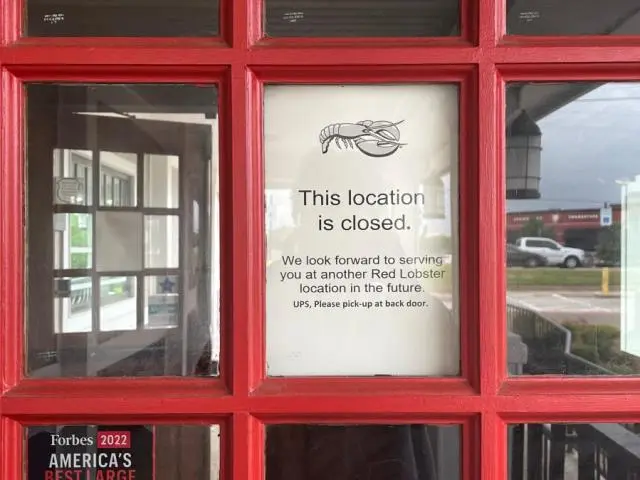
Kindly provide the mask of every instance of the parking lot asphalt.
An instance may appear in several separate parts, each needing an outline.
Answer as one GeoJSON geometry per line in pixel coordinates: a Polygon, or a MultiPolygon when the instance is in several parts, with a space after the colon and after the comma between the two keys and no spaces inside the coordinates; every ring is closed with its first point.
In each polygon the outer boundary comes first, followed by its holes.
{"type": "MultiPolygon", "coordinates": [[[[621,300],[619,294],[614,293],[608,296],[603,295],[596,291],[526,291],[516,290],[507,292],[507,302],[537,312],[550,319],[560,322],[574,322],[604,325],[620,326],[620,304],[621,300]]],[[[437,295],[450,309],[452,306],[452,300],[450,295],[437,295]]]]}

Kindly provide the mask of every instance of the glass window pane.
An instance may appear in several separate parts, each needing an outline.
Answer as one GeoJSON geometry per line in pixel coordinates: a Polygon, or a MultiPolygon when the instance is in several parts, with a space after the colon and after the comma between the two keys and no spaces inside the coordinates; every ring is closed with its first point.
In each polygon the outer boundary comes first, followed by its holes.
{"type": "MultiPolygon", "coordinates": [[[[121,203],[121,197],[122,185],[126,183],[129,188],[136,184],[138,172],[138,161],[136,153],[102,151],[99,152],[101,173],[103,180],[101,187],[105,193],[101,195],[102,201],[101,206],[113,207],[118,206],[124,206],[126,207],[135,206],[135,202],[131,203],[121,203]]],[[[131,196],[135,199],[135,194],[131,196]]]]}
{"type": "Polygon", "coordinates": [[[33,37],[193,37],[218,35],[219,0],[117,0],[88,2],[84,0],[26,0],[26,35],[33,37]]]}
{"type": "Polygon", "coordinates": [[[25,434],[27,461],[25,475],[26,479],[56,480],[76,479],[83,480],[172,480],[178,478],[196,478],[206,480],[215,480],[219,479],[220,453],[220,427],[215,425],[48,425],[27,427],[25,434]]]}
{"type": "Polygon", "coordinates": [[[180,261],[179,257],[180,217],[175,215],[154,215],[145,217],[145,266],[148,268],[178,268],[180,261]]]}
{"type": "Polygon", "coordinates": [[[92,152],[84,151],[77,151],[54,149],[54,204],[63,205],[67,204],[80,205],[91,205],[90,189],[91,179],[87,174],[91,167],[92,161],[92,152]]]}
{"type": "Polygon", "coordinates": [[[636,126],[640,118],[640,83],[612,82],[606,83],[563,82],[559,83],[514,83],[507,86],[506,176],[507,188],[507,242],[512,245],[507,254],[507,311],[509,335],[509,371],[513,374],[624,375],[640,374],[640,315],[638,299],[640,280],[638,274],[640,239],[637,228],[640,163],[640,143],[636,126]]]}
{"type": "Polygon", "coordinates": [[[93,229],[92,226],[92,215],[81,213],[53,213],[53,249],[54,269],[90,269],[92,266],[93,245],[92,238],[93,229]]]}
{"type": "Polygon", "coordinates": [[[598,0],[566,0],[560,1],[538,0],[507,0],[507,33],[514,35],[548,36],[559,35],[565,36],[586,35],[635,35],[640,33],[640,13],[637,2],[626,0],[613,0],[606,2],[598,0]]]}
{"type": "Polygon", "coordinates": [[[323,480],[330,478],[337,480],[367,479],[374,480],[390,479],[399,480],[460,480],[460,428],[454,425],[448,426],[415,424],[411,425],[271,425],[267,426],[266,445],[266,480],[288,480],[292,479],[323,480]]]}
{"type": "Polygon", "coordinates": [[[178,317],[180,294],[179,277],[171,275],[163,275],[161,276],[153,276],[145,278],[145,327],[149,328],[170,327],[174,327],[178,325],[178,317]]]}
{"type": "Polygon", "coordinates": [[[105,202],[101,205],[108,206],[113,206],[113,177],[107,173],[103,173],[103,183],[102,187],[104,191],[103,197],[105,202]]]}
{"type": "Polygon", "coordinates": [[[138,212],[97,211],[96,216],[96,238],[97,260],[96,268],[98,272],[125,271],[129,270],[138,271],[142,270],[143,228],[143,214],[138,212]]]}
{"type": "Polygon", "coordinates": [[[308,0],[266,0],[265,30],[268,36],[275,37],[439,37],[456,36],[460,34],[459,21],[459,0],[444,0],[440,1],[426,0],[396,0],[392,2],[376,0],[330,0],[319,2],[308,0]]]}
{"type": "MultiPolygon", "coordinates": [[[[54,326],[54,331],[56,334],[67,333],[90,332],[92,329],[93,299],[93,286],[91,277],[76,277],[70,278],[56,277],[53,281],[54,300],[53,304],[54,326]]],[[[50,357],[56,352],[41,352],[38,357],[50,357]]]]}
{"type": "Polygon", "coordinates": [[[173,156],[147,155],[144,159],[144,189],[145,195],[144,202],[146,207],[152,207],[171,208],[175,209],[179,207],[180,191],[180,172],[179,157],[173,156]]]}
{"type": "Polygon", "coordinates": [[[267,365],[268,375],[420,375],[451,376],[459,373],[459,330],[457,312],[457,239],[458,86],[443,84],[403,85],[267,86],[265,102],[266,207],[267,259],[267,365]],[[291,120],[304,117],[304,123],[291,120]]]}
{"type": "Polygon", "coordinates": [[[640,424],[634,423],[588,423],[584,424],[570,423],[541,423],[510,425],[508,432],[508,445],[509,449],[508,462],[509,480],[540,479],[571,480],[588,479],[619,480],[636,478],[640,472],[640,444],[639,440],[640,424]]]}
{"type": "Polygon", "coordinates": [[[114,276],[100,277],[99,318],[100,331],[110,331],[135,330],[138,322],[136,277],[114,276]]]}
{"type": "Polygon", "coordinates": [[[120,178],[116,177],[114,179],[114,206],[122,206],[121,184],[120,178]]]}
{"type": "Polygon", "coordinates": [[[217,375],[219,354],[219,262],[218,153],[211,147],[217,144],[218,119],[215,87],[179,85],[82,85],[28,84],[27,89],[28,133],[26,178],[28,195],[27,226],[27,376],[36,377],[129,376],[165,376],[217,375]],[[145,159],[153,157],[157,165],[180,164],[180,169],[168,168],[153,172],[155,184],[143,181],[148,170],[145,159]],[[82,187],[72,182],[58,189],[58,179],[84,180],[82,187]],[[92,203],[88,193],[98,192],[100,201],[92,203]],[[149,106],[145,98],[158,98],[158,103],[149,106]],[[142,200],[153,198],[151,206],[142,200]]]}

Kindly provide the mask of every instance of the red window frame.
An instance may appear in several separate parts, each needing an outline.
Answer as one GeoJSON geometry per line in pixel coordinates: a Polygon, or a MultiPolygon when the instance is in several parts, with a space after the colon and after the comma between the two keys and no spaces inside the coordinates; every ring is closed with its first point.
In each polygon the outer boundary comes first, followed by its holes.
{"type": "Polygon", "coordinates": [[[0,455],[0,480],[21,479],[23,470],[23,427],[30,424],[63,423],[221,423],[221,480],[258,480],[264,472],[263,424],[326,421],[353,423],[420,422],[462,424],[462,479],[469,480],[507,479],[506,424],[547,421],[640,422],[640,378],[507,377],[506,367],[505,230],[504,129],[504,82],[524,80],[640,80],[640,37],[505,37],[503,0],[463,0],[461,9],[462,37],[448,39],[261,39],[261,0],[222,0],[220,37],[208,39],[67,39],[21,38],[22,0],[0,0],[1,23],[0,68],[0,455]],[[86,379],[28,379],[23,376],[24,309],[24,99],[22,84],[35,81],[218,83],[220,90],[221,135],[220,140],[222,279],[222,371],[219,379],[186,378],[86,379]],[[460,378],[313,378],[268,379],[264,367],[264,254],[262,124],[262,87],[266,83],[404,82],[409,81],[449,81],[461,84],[460,169],[460,292],[462,372],[460,378]]]}

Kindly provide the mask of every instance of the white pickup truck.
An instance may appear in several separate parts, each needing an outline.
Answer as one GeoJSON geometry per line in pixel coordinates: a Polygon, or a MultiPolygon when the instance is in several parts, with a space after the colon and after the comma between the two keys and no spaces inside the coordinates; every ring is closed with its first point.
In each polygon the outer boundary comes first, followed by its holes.
{"type": "Polygon", "coordinates": [[[525,251],[533,252],[546,258],[549,265],[561,266],[568,268],[575,268],[585,264],[585,251],[581,249],[568,247],[560,244],[553,239],[541,237],[523,237],[516,240],[515,245],[525,251]]]}

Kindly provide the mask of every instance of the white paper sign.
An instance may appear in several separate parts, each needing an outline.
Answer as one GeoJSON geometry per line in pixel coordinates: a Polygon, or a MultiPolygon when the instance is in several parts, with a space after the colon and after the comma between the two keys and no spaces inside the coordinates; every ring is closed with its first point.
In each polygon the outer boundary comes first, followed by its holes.
{"type": "Polygon", "coordinates": [[[426,85],[268,86],[265,92],[265,142],[267,226],[267,368],[269,376],[296,375],[457,375],[459,371],[459,332],[456,293],[458,123],[458,91],[455,85],[430,84],[426,85]]]}

